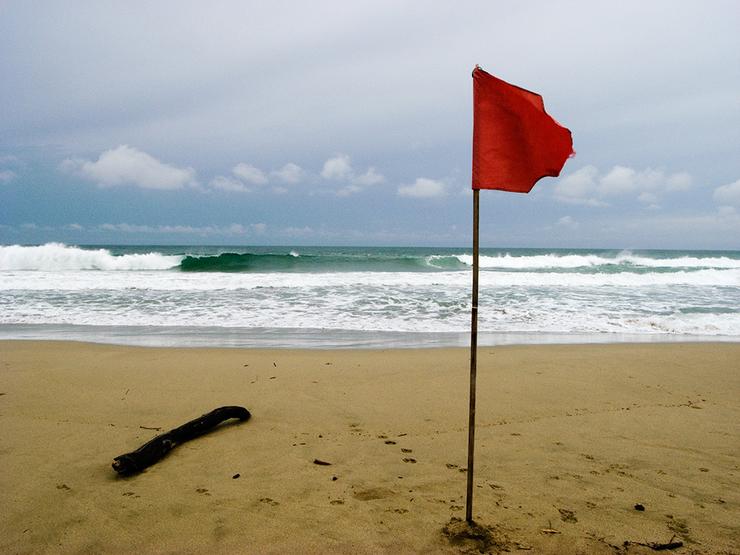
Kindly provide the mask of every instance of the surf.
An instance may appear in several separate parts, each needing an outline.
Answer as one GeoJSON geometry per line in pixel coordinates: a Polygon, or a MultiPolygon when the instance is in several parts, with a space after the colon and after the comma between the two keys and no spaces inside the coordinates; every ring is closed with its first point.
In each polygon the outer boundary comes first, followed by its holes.
{"type": "Polygon", "coordinates": [[[179,266],[182,256],[165,255],[155,252],[136,254],[113,255],[108,249],[85,249],[60,243],[48,243],[40,246],[24,246],[18,245],[0,246],[0,271],[43,271],[47,272],[81,270],[123,271],[164,270],[179,266]]]}

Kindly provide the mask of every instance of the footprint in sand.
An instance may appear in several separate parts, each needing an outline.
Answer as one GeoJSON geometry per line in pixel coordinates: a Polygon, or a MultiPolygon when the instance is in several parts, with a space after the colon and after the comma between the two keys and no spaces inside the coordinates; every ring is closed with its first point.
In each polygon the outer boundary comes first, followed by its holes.
{"type": "Polygon", "coordinates": [[[210,496],[211,495],[208,489],[204,488],[197,488],[195,491],[206,496],[210,496]]]}
{"type": "Polygon", "coordinates": [[[410,463],[414,464],[418,461],[414,458],[410,458],[410,457],[409,458],[405,458],[401,459],[406,463],[410,463]]]}
{"type": "Polygon", "coordinates": [[[280,503],[268,497],[264,497],[266,498],[261,498],[259,501],[262,503],[267,504],[271,506],[278,506],[279,504],[280,503]]]}
{"type": "Polygon", "coordinates": [[[384,488],[372,488],[370,489],[364,490],[356,492],[352,495],[357,499],[363,501],[368,501],[378,499],[383,499],[394,495],[394,492],[388,489],[384,488]]]}
{"type": "Polygon", "coordinates": [[[576,523],[577,519],[574,511],[566,509],[559,508],[558,511],[559,511],[561,520],[565,522],[576,523]]]}

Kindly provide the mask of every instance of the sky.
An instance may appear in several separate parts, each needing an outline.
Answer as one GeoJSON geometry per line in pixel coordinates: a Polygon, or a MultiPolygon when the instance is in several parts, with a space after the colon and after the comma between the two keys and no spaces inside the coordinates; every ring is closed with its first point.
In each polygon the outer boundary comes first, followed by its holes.
{"type": "Polygon", "coordinates": [[[481,245],[491,247],[709,249],[740,250],[740,10],[735,0],[543,1],[516,2],[368,1],[103,2],[0,1],[0,244],[155,244],[468,246],[471,242],[472,68],[477,64],[497,77],[542,94],[548,113],[572,131],[576,156],[567,162],[559,178],[545,178],[527,195],[497,191],[481,192],[481,245]]]}

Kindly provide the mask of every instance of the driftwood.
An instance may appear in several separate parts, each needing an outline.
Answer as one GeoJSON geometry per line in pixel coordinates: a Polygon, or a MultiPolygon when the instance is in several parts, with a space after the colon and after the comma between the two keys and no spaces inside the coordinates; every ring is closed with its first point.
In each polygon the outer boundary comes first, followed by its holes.
{"type": "Polygon", "coordinates": [[[134,451],[115,457],[112,466],[115,471],[122,475],[131,475],[140,472],[158,461],[179,444],[202,435],[211,430],[224,421],[234,418],[244,421],[248,420],[252,414],[245,408],[238,406],[224,406],[214,410],[167,432],[157,436],[134,451]]]}
{"type": "Polygon", "coordinates": [[[644,546],[656,551],[671,550],[680,548],[684,545],[682,541],[675,541],[675,534],[669,541],[664,543],[660,542],[648,542],[624,541],[624,546],[628,548],[630,544],[644,546]]]}

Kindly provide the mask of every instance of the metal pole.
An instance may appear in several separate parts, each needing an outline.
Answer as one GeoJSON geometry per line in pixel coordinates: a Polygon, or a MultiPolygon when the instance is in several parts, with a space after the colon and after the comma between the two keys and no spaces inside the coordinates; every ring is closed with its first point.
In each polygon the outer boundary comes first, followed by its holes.
{"type": "Polygon", "coordinates": [[[473,482],[474,468],[474,447],[475,425],[476,397],[477,351],[478,296],[479,258],[479,189],[473,189],[473,272],[472,293],[470,359],[470,382],[469,405],[468,448],[467,473],[466,520],[469,524],[473,522],[472,515],[473,482]]]}

